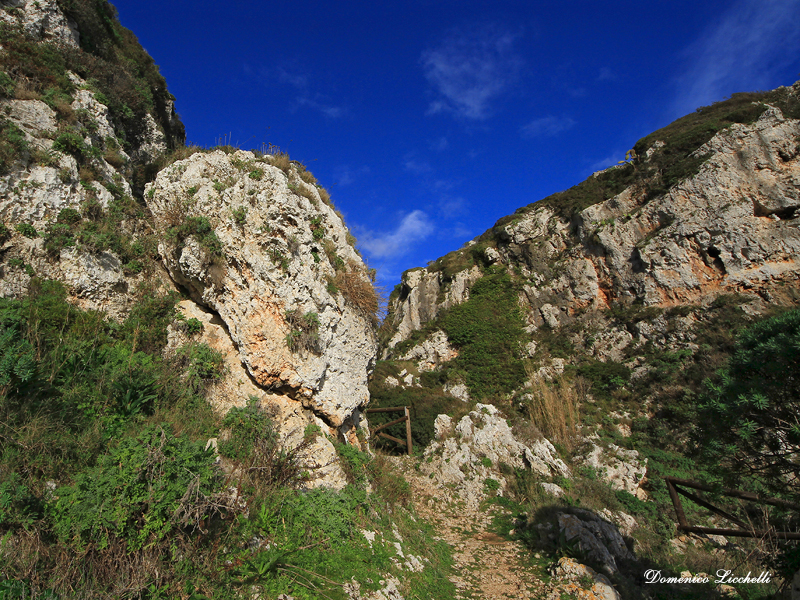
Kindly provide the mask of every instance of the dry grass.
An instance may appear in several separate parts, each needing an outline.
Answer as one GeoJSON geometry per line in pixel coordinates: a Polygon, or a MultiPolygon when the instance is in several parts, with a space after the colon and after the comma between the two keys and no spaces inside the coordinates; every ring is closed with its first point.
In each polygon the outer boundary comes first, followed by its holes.
{"type": "Polygon", "coordinates": [[[19,100],[37,100],[41,99],[41,95],[34,89],[18,82],[14,93],[14,97],[19,100]]]}
{"type": "Polygon", "coordinates": [[[381,299],[381,290],[375,286],[361,265],[351,262],[347,271],[338,271],[334,279],[334,284],[343,295],[346,301],[371,319],[374,323],[378,322],[380,308],[382,304],[381,299]]]}
{"type": "Polygon", "coordinates": [[[289,170],[291,166],[291,162],[288,154],[283,152],[279,152],[271,156],[272,158],[271,164],[276,167],[288,174],[289,170]]]}
{"type": "Polygon", "coordinates": [[[334,206],[329,193],[326,189],[320,186],[317,186],[317,190],[322,201],[327,205],[331,207],[334,206]]]}
{"type": "Polygon", "coordinates": [[[317,184],[317,180],[311,171],[309,171],[301,162],[297,166],[297,171],[299,176],[301,180],[308,184],[315,185],[317,184]]]}
{"type": "Polygon", "coordinates": [[[125,161],[123,157],[119,154],[119,152],[113,149],[108,149],[105,153],[103,158],[108,164],[117,169],[118,169],[125,165],[125,161]]]}
{"type": "Polygon", "coordinates": [[[531,397],[526,402],[526,408],[529,420],[539,429],[546,438],[567,448],[571,448],[576,437],[579,414],[579,398],[585,396],[586,386],[583,380],[579,378],[571,382],[567,381],[563,376],[550,382],[545,381],[535,375],[532,368],[526,367],[531,385],[529,393],[531,397]]]}

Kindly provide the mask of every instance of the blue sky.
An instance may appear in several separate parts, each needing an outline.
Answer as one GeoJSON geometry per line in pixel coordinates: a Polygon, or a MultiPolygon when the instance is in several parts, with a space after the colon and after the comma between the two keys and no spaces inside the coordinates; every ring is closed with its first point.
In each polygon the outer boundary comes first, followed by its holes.
{"type": "Polygon", "coordinates": [[[405,0],[398,2],[263,2],[187,0],[113,0],[123,25],[132,30],[162,69],[191,142],[207,147],[226,140],[247,150],[272,142],[306,165],[327,189],[357,238],[363,255],[390,290],[404,269],[422,265],[464,244],[518,208],[578,183],[593,172],[620,161],[638,139],[688,112],[734,93],[790,85],[800,78],[800,0],[668,1],[603,3],[574,0],[551,2],[405,0]]]}

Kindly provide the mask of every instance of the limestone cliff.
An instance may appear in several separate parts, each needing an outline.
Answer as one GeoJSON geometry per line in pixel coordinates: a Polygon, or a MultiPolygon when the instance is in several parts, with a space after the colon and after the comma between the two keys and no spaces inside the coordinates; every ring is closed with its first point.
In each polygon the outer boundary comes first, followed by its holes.
{"type": "MultiPolygon", "coordinates": [[[[629,162],[598,173],[576,188],[521,209],[463,248],[431,264],[428,268],[409,270],[391,298],[386,351],[454,305],[469,298],[469,288],[491,264],[515,273],[530,333],[544,326],[553,330],[588,313],[599,313],[616,305],[664,308],[679,305],[707,305],[720,294],[743,293],[753,300],[752,309],[758,311],[771,302],[789,302],[798,288],[800,245],[800,120],[784,115],[780,107],[762,98],[747,105],[759,115],[751,122],[733,122],[679,159],[696,165],[686,176],[665,182],[675,158],[668,128],[644,139],[649,145],[629,162]],[[566,211],[564,205],[581,192],[587,197],[599,185],[612,190],[616,184],[617,192],[566,211]]],[[[783,106],[796,106],[800,84],[771,93],[783,100],[783,106]]],[[[612,342],[599,336],[594,354],[602,353],[631,341],[612,342]]],[[[605,337],[615,335],[612,326],[605,337]]],[[[617,334],[631,337],[624,329],[617,334]]]]}
{"type": "Polygon", "coordinates": [[[303,182],[294,166],[283,171],[272,164],[275,158],[241,151],[230,154],[220,151],[197,154],[162,171],[146,193],[148,205],[162,230],[160,250],[171,277],[199,303],[215,311],[223,320],[252,379],[263,388],[285,392],[338,428],[369,400],[366,377],[377,348],[370,315],[348,301],[336,286],[337,264],[351,265],[351,277],[361,278],[361,286],[369,286],[365,268],[354,248],[347,243],[347,229],[331,207],[323,202],[315,186],[303,182]],[[196,234],[181,238],[180,225],[193,219],[206,219],[219,242],[219,248],[211,248],[196,234]],[[292,348],[292,334],[313,336],[309,343],[292,348]]]}

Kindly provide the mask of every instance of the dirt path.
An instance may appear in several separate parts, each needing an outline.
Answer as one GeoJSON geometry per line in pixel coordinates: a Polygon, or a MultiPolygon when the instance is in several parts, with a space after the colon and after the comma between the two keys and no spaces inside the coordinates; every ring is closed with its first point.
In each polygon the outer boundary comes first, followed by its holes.
{"type": "MultiPolygon", "coordinates": [[[[491,531],[493,518],[499,507],[489,507],[485,510],[472,510],[456,502],[448,502],[443,499],[441,490],[432,485],[428,479],[415,473],[413,468],[401,468],[412,489],[412,497],[418,514],[436,527],[439,538],[451,546],[455,563],[451,580],[457,588],[455,600],[494,600],[547,598],[553,590],[552,586],[538,579],[523,559],[531,552],[520,542],[508,540],[491,531]]],[[[404,462],[403,467],[412,464],[404,462]]]]}

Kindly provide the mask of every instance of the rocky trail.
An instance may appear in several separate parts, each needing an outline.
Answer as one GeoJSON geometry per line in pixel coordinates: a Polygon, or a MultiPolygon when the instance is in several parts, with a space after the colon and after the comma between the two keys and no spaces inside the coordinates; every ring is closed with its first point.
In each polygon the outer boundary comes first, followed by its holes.
{"type": "Polygon", "coordinates": [[[520,541],[510,540],[494,532],[492,526],[494,516],[503,509],[491,506],[476,510],[456,502],[443,502],[440,491],[431,486],[427,478],[414,472],[408,459],[404,474],[411,486],[413,501],[418,514],[436,527],[438,537],[453,548],[454,568],[450,579],[457,589],[455,599],[479,599],[494,600],[540,598],[547,598],[554,588],[537,577],[525,558],[530,553],[520,541]]]}

